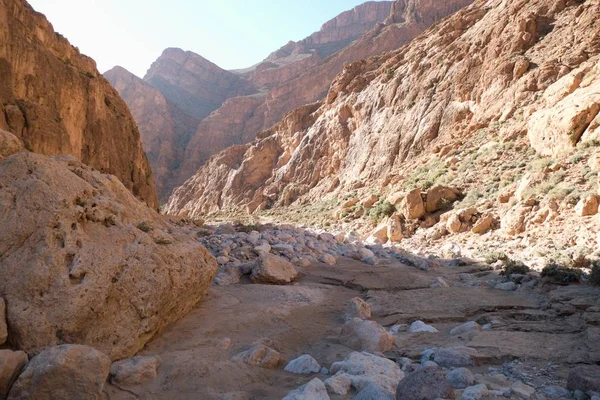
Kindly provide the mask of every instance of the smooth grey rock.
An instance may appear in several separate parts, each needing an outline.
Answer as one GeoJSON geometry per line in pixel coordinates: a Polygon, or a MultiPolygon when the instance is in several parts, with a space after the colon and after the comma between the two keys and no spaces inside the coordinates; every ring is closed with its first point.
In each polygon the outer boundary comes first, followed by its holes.
{"type": "Polygon", "coordinates": [[[430,325],[425,324],[423,321],[414,321],[410,326],[408,330],[411,333],[440,333],[437,329],[430,325]]]}
{"type": "Polygon", "coordinates": [[[330,400],[327,390],[323,382],[319,378],[314,378],[313,380],[286,395],[282,400],[330,400]]]}
{"type": "Polygon", "coordinates": [[[312,356],[305,354],[289,362],[287,366],[283,369],[286,371],[291,373],[300,374],[306,374],[317,373],[321,371],[321,367],[319,364],[312,356]]]}
{"type": "Polygon", "coordinates": [[[432,360],[442,367],[460,367],[473,366],[476,364],[473,358],[479,355],[479,353],[476,349],[461,346],[442,348],[435,349],[432,360]]]}
{"type": "Polygon", "coordinates": [[[473,321],[470,321],[465,323],[454,328],[450,331],[450,335],[454,336],[472,332],[482,331],[482,328],[478,323],[473,321]]]}

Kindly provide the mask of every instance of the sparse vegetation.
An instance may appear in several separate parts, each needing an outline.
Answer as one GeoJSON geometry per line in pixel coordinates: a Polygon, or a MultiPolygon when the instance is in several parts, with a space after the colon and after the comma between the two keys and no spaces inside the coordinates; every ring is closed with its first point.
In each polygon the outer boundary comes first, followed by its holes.
{"type": "Polygon", "coordinates": [[[249,233],[253,231],[257,231],[259,232],[262,230],[260,225],[253,223],[249,224],[245,224],[239,221],[234,224],[235,231],[249,233]]]}
{"type": "Polygon", "coordinates": [[[509,258],[505,261],[505,265],[503,269],[500,273],[500,275],[505,276],[510,276],[516,274],[522,275],[527,274],[531,269],[521,261],[515,260],[509,258]]]}
{"type": "Polygon", "coordinates": [[[382,202],[380,199],[368,212],[368,215],[376,222],[380,221],[386,217],[392,216],[396,210],[395,206],[390,203],[391,202],[385,201],[382,202]]]}
{"type": "Polygon", "coordinates": [[[554,263],[550,263],[543,268],[541,276],[552,280],[553,282],[562,284],[575,283],[580,282],[582,275],[582,270],[568,267],[554,263]]]}
{"type": "Polygon", "coordinates": [[[172,243],[172,241],[166,238],[159,237],[161,238],[155,238],[155,243],[161,245],[167,245],[172,243]]]}
{"type": "Polygon", "coordinates": [[[152,229],[151,225],[147,222],[144,221],[144,222],[139,223],[137,226],[138,229],[146,233],[147,233],[153,230],[152,229]]]}

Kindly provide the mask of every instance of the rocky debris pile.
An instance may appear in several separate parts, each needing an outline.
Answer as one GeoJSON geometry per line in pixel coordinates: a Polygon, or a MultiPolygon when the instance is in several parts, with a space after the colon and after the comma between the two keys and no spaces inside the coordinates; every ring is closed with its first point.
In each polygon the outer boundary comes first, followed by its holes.
{"type": "Polygon", "coordinates": [[[319,262],[334,266],[341,257],[351,258],[370,265],[376,265],[382,260],[396,260],[426,271],[437,264],[435,260],[428,260],[408,253],[399,248],[366,242],[354,234],[331,233],[295,227],[291,225],[274,226],[270,225],[247,227],[222,224],[220,225],[207,225],[198,229],[198,239],[216,258],[219,265],[219,271],[215,280],[217,285],[228,285],[238,283],[243,275],[249,275],[253,283],[287,284],[295,280],[298,271],[314,263],[319,262]]]}
{"type": "MultiPolygon", "coordinates": [[[[53,158],[33,153],[18,153],[7,158],[0,165],[0,238],[0,292],[6,302],[8,341],[12,348],[24,350],[31,356],[50,346],[68,343],[90,344],[114,360],[134,355],[161,329],[185,315],[198,303],[210,286],[217,269],[217,263],[208,251],[133,196],[117,178],[91,169],[72,157],[53,158]]],[[[0,318],[0,335],[4,336],[4,318],[0,318]]]]}
{"type": "Polygon", "coordinates": [[[104,386],[109,378],[112,384],[127,387],[140,385],[155,379],[160,361],[160,357],[144,357],[140,356],[111,363],[107,355],[89,346],[68,344],[45,349],[29,361],[26,353],[20,351],[0,350],[0,398],[14,400],[34,399],[39,400],[68,399],[87,399],[91,400],[101,398],[104,386]]]}

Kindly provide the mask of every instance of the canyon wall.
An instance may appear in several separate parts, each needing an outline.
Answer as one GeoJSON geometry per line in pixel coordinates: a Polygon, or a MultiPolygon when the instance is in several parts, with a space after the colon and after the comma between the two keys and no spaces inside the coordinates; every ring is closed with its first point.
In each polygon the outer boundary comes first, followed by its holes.
{"type": "MultiPolygon", "coordinates": [[[[506,143],[525,140],[541,155],[565,155],[573,151],[579,142],[596,140],[598,133],[598,98],[593,94],[598,82],[596,65],[600,51],[600,32],[596,20],[600,7],[599,1],[544,0],[508,2],[496,0],[477,2],[439,23],[399,50],[346,65],[334,81],[324,102],[292,112],[278,124],[262,133],[251,144],[230,148],[215,156],[180,188],[175,191],[166,208],[169,213],[196,216],[220,210],[245,208],[252,212],[258,209],[316,201],[331,193],[343,195],[364,187],[381,190],[391,184],[402,190],[404,180],[445,148],[462,149],[451,162],[458,163],[487,142],[506,143]]],[[[447,164],[448,180],[469,178],[463,182],[466,189],[483,178],[447,164]]],[[[491,182],[505,171],[500,165],[486,167],[491,182]]],[[[401,10],[402,2],[397,2],[394,10],[401,10]]],[[[406,17],[391,16],[396,22],[406,17]]],[[[528,150],[518,145],[524,155],[528,150]]]]}
{"type": "Polygon", "coordinates": [[[49,155],[71,154],[83,162],[103,172],[116,175],[128,189],[152,207],[159,207],[151,169],[141,144],[138,128],[125,103],[102,75],[98,72],[94,61],[83,55],[63,37],[54,31],[52,26],[43,15],[34,11],[27,3],[16,0],[0,0],[0,120],[0,128],[9,131],[20,139],[28,150],[49,155]]]}

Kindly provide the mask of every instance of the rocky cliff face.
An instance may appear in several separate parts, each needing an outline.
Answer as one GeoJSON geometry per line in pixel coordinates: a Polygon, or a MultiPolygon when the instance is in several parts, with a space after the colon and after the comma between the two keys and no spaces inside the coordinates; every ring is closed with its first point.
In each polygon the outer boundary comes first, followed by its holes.
{"type": "Polygon", "coordinates": [[[163,157],[160,162],[152,155],[156,152],[147,146],[158,183],[161,199],[165,199],[174,187],[181,184],[188,178],[215,153],[231,145],[242,144],[251,141],[259,131],[269,128],[294,108],[323,99],[333,79],[346,63],[398,48],[423,31],[434,21],[468,4],[473,0],[453,0],[437,7],[416,1],[409,3],[410,7],[396,7],[391,14],[392,2],[368,2],[342,14],[324,24],[320,31],[299,42],[291,42],[272,54],[263,62],[252,68],[232,73],[224,71],[198,56],[175,49],[168,49],[148,72],[144,80],[160,91],[167,100],[184,115],[197,118],[195,132],[190,134],[189,129],[195,120],[188,118],[189,123],[181,123],[181,117],[172,115],[172,110],[163,122],[160,116],[153,112],[153,95],[149,94],[148,105],[123,84],[124,80],[118,83],[112,71],[106,75],[126,100],[147,136],[152,138],[161,137],[173,158],[170,163],[163,157]],[[184,127],[178,130],[165,129],[165,133],[157,132],[157,128],[172,125],[172,121],[184,127]],[[154,114],[153,121],[140,118],[154,114]],[[393,15],[398,15],[399,22],[394,22],[393,15]],[[387,18],[388,24],[382,24],[387,18]]]}
{"type": "MultiPolygon", "coordinates": [[[[290,111],[298,107],[318,101],[324,98],[334,77],[343,69],[344,64],[395,49],[408,42],[428,27],[431,22],[458,10],[466,5],[470,4],[472,0],[452,0],[439,7],[433,7],[429,4],[424,5],[422,10],[420,2],[410,2],[410,7],[395,11],[401,16],[401,22],[384,25],[380,24],[365,34],[359,39],[326,58],[302,69],[298,76],[290,75],[290,79],[279,83],[270,89],[262,102],[253,102],[254,108],[249,108],[245,99],[235,98],[230,101],[244,103],[245,114],[249,116],[245,123],[230,127],[230,131],[211,131],[213,126],[225,126],[227,122],[215,122],[220,116],[215,116],[211,125],[201,124],[186,150],[180,172],[180,181],[193,174],[195,170],[207,161],[206,156],[223,148],[208,144],[204,139],[219,136],[226,138],[220,143],[241,144],[253,138],[258,131],[270,128],[290,111]]],[[[358,21],[364,15],[371,15],[370,21],[375,21],[377,17],[382,17],[382,7],[371,8],[378,3],[367,3],[325,24],[322,31],[301,42],[301,46],[314,43],[326,42],[326,38],[332,38],[331,30],[338,26],[346,26],[347,19],[358,21]]],[[[265,69],[262,73],[276,73],[282,68],[288,70],[295,64],[265,69]]],[[[229,114],[223,113],[219,118],[229,118],[229,114]]],[[[305,63],[307,59],[303,59],[300,63],[305,63]]],[[[295,53],[288,48],[288,52],[295,53]]]]}
{"type": "MultiPolygon", "coordinates": [[[[228,149],[214,158],[172,195],[167,207],[168,213],[196,215],[221,209],[246,207],[251,211],[268,207],[318,201],[325,196],[342,195],[364,188],[384,193],[420,186],[426,188],[437,183],[453,184],[476,197],[492,198],[524,175],[525,166],[536,157],[529,145],[541,155],[563,156],[575,152],[582,141],[591,149],[597,139],[599,102],[595,92],[599,75],[594,72],[600,50],[600,29],[596,21],[600,8],[599,1],[541,0],[508,2],[493,0],[477,2],[436,25],[408,45],[394,52],[346,65],[343,72],[337,76],[323,104],[296,110],[274,127],[262,133],[249,145],[228,149]],[[493,163],[481,156],[489,153],[499,162],[493,163]],[[505,152],[495,149],[512,148],[517,151],[505,152]],[[514,161],[514,171],[504,168],[514,161]]],[[[595,176],[583,180],[574,178],[572,190],[595,190],[595,176]]],[[[397,1],[393,21],[401,21],[397,13],[405,4],[397,1]]],[[[543,180],[553,179],[546,170],[543,180]]],[[[413,18],[426,19],[421,13],[413,18]]]]}
{"type": "Polygon", "coordinates": [[[161,201],[165,201],[172,188],[174,176],[173,171],[177,170],[183,155],[183,149],[191,136],[196,130],[199,120],[187,114],[170,101],[156,88],[121,67],[116,67],[108,71],[104,75],[125,100],[138,124],[139,130],[143,132],[142,143],[156,179],[157,192],[161,201]]]}
{"type": "Polygon", "coordinates": [[[138,129],[126,105],[107,81],[98,73],[94,61],[82,55],[64,38],[54,31],[51,25],[42,14],[37,13],[25,2],[18,0],[0,0],[0,120],[0,128],[9,131],[22,140],[26,148],[32,151],[52,155],[71,154],[86,164],[104,172],[116,175],[129,190],[153,207],[157,207],[158,203],[151,170],[141,144],[138,129]]]}

